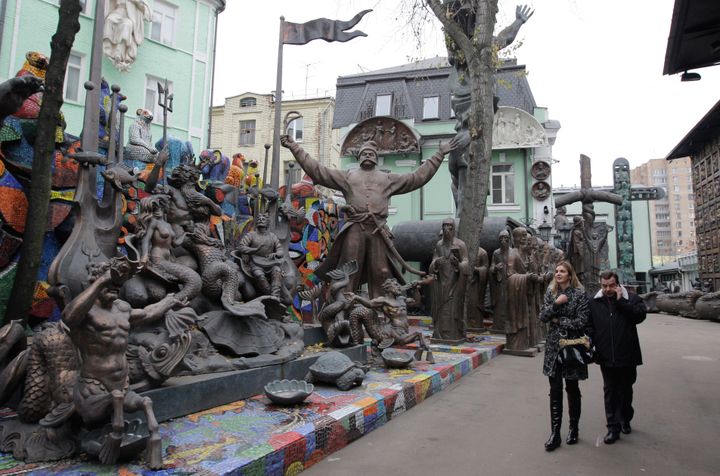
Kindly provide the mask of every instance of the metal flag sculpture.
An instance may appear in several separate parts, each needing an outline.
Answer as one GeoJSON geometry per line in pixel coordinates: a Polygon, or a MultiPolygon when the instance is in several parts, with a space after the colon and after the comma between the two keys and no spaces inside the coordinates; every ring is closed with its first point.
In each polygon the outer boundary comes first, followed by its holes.
{"type": "Polygon", "coordinates": [[[353,27],[368,13],[373,10],[368,9],[360,12],[348,21],[331,20],[326,18],[315,19],[301,24],[283,21],[281,26],[282,42],[286,44],[302,45],[316,39],[320,39],[330,42],[334,41],[345,42],[359,36],[368,36],[363,32],[358,30],[352,31],[344,31],[353,27]]]}
{"type": "Polygon", "coordinates": [[[280,17],[280,26],[278,55],[277,78],[275,93],[275,109],[271,177],[270,185],[276,189],[279,187],[280,149],[281,121],[282,82],[282,60],[283,44],[298,45],[303,45],[313,40],[320,39],[330,42],[338,41],[345,42],[360,36],[368,36],[360,30],[345,31],[355,26],[368,13],[373,10],[363,10],[348,21],[332,20],[325,18],[316,19],[303,23],[286,22],[284,17],[280,17]]]}

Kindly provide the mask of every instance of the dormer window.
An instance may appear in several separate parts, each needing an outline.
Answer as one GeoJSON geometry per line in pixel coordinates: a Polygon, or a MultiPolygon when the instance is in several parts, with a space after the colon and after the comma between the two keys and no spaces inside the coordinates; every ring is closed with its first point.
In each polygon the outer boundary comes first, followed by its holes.
{"type": "Polygon", "coordinates": [[[430,96],[423,98],[423,120],[432,119],[439,119],[439,96],[430,96]]]}
{"type": "Polygon", "coordinates": [[[376,96],[375,112],[375,116],[390,116],[391,107],[392,99],[392,94],[380,94],[376,96]]]}

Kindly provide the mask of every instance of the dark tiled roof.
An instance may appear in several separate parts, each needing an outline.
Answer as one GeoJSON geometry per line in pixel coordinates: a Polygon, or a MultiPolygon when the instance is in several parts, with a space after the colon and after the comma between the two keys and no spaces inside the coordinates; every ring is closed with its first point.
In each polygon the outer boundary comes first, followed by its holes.
{"type": "Polygon", "coordinates": [[[672,150],[666,157],[667,161],[693,155],[702,149],[706,143],[715,139],[720,136],[720,101],[718,101],[711,109],[693,128],[672,150]]]}
{"type": "MultiPolygon", "coordinates": [[[[439,96],[439,120],[451,120],[449,73],[450,68],[446,58],[436,57],[407,64],[365,73],[339,77],[337,82],[336,107],[332,128],[340,128],[374,116],[375,97],[379,94],[393,94],[393,109],[390,114],[397,119],[413,118],[417,122],[422,121],[423,98],[429,96],[439,96]]],[[[514,61],[507,61],[496,73],[496,94],[499,98],[499,106],[509,106],[516,107],[532,114],[536,104],[528,83],[524,65],[516,65],[514,61]]]]}

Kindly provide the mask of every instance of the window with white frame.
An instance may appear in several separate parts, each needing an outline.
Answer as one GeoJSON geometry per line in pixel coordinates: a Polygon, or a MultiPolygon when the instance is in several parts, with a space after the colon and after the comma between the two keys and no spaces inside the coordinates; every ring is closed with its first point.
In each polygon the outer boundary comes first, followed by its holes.
{"type": "Polygon", "coordinates": [[[303,117],[299,117],[292,121],[288,126],[287,132],[289,136],[293,138],[295,142],[303,142],[304,125],[304,121],[303,117]]]}
{"type": "Polygon", "coordinates": [[[239,123],[240,128],[239,135],[239,145],[255,145],[256,120],[244,120],[239,123]]]}
{"type": "Polygon", "coordinates": [[[376,96],[375,113],[376,116],[388,116],[390,115],[392,100],[392,94],[382,94],[376,96]]]}
{"type": "MultiPolygon", "coordinates": [[[[158,82],[162,84],[163,88],[165,87],[165,80],[153,76],[147,75],[146,77],[145,104],[144,108],[152,112],[155,122],[162,125],[163,109],[159,104],[158,82]]],[[[173,90],[173,83],[169,81],[167,85],[171,94],[173,90]]],[[[168,123],[169,123],[171,115],[168,113],[168,123]]]]}
{"type": "Polygon", "coordinates": [[[153,5],[152,21],[150,27],[150,38],[161,43],[172,46],[175,40],[175,32],[177,20],[177,7],[161,0],[154,0],[153,5]]]}
{"type": "Polygon", "coordinates": [[[252,107],[257,105],[257,99],[254,97],[248,97],[240,99],[239,106],[242,107],[252,107]]]}
{"type": "Polygon", "coordinates": [[[84,56],[75,52],[71,52],[68,61],[65,80],[65,101],[79,102],[81,97],[83,71],[84,67],[84,56]]]}
{"type": "Polygon", "coordinates": [[[439,96],[431,96],[423,98],[423,119],[437,119],[439,116],[439,96]]]}
{"type": "Polygon", "coordinates": [[[500,164],[492,166],[491,183],[491,203],[496,205],[501,204],[515,204],[515,196],[514,187],[515,177],[514,166],[510,164],[500,164]]]}

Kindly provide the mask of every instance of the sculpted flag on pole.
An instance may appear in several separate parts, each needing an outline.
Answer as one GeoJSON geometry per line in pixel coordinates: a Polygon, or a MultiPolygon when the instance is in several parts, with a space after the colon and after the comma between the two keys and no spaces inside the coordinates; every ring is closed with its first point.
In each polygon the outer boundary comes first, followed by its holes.
{"type": "Polygon", "coordinates": [[[347,30],[353,27],[368,13],[373,10],[368,9],[360,12],[348,21],[331,20],[326,18],[315,19],[302,24],[298,23],[286,22],[282,22],[282,43],[287,44],[302,45],[317,39],[322,39],[328,42],[338,41],[345,42],[359,36],[368,36],[364,32],[357,30],[348,32],[347,30]]]}

